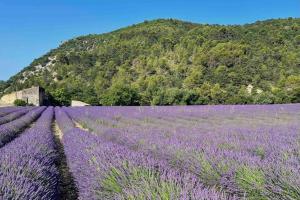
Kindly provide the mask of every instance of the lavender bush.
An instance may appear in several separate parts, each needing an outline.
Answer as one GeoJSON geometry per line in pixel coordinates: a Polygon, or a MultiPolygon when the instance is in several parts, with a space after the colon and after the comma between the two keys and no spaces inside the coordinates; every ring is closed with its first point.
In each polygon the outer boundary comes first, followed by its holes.
{"type": "Polygon", "coordinates": [[[23,107],[1,107],[0,110],[0,117],[2,117],[8,114],[18,110],[23,109],[23,107]]]}
{"type": "Polygon", "coordinates": [[[33,108],[24,108],[8,114],[2,117],[0,117],[0,125],[6,123],[7,123],[16,119],[24,115],[30,110],[33,108]]]}
{"type": "MultiPolygon", "coordinates": [[[[74,177],[79,190],[79,195],[80,199],[227,199],[228,197],[222,193],[217,191],[213,188],[205,188],[197,179],[194,175],[180,170],[174,169],[167,165],[165,161],[156,159],[149,155],[139,152],[133,151],[124,146],[104,141],[100,138],[88,132],[79,129],[70,124],[67,132],[64,132],[63,142],[69,166],[74,177]]],[[[67,124],[63,120],[69,121],[67,116],[60,110],[56,108],[57,116],[57,121],[61,121],[61,124],[67,124]]],[[[63,129],[67,129],[64,125],[63,129]]]]}
{"type": "MultiPolygon", "coordinates": [[[[37,121],[34,126],[23,133],[17,138],[2,148],[0,152],[0,199],[40,199],[49,200],[58,198],[57,194],[58,174],[55,164],[57,157],[53,136],[51,129],[51,124],[53,116],[53,108],[49,107],[37,121]]],[[[44,109],[39,109],[40,111],[44,109]]]]}
{"type": "Polygon", "coordinates": [[[296,104],[290,105],[213,106],[141,107],[95,107],[73,108],[63,108],[74,120],[97,135],[101,141],[110,142],[120,146],[126,146],[129,150],[149,155],[153,158],[165,161],[168,166],[193,175],[203,184],[208,187],[215,187],[232,196],[250,199],[300,199],[299,179],[300,181],[299,144],[297,138],[299,138],[300,105],[296,104]]]}
{"type": "Polygon", "coordinates": [[[31,110],[28,113],[21,117],[15,120],[5,124],[0,125],[0,148],[10,141],[15,138],[20,131],[29,125],[39,117],[41,113],[45,110],[45,107],[39,107],[31,110]]]}

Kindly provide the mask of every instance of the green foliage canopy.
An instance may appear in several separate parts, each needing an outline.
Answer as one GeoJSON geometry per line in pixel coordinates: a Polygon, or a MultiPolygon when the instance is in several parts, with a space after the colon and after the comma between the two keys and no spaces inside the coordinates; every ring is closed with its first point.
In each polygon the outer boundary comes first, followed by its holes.
{"type": "Polygon", "coordinates": [[[68,105],[72,99],[84,101],[93,105],[163,105],[186,104],[208,104],[293,103],[300,102],[300,19],[283,19],[262,21],[250,24],[235,26],[207,25],[195,24],[172,19],[149,21],[118,30],[107,34],[82,36],[65,42],[59,47],[51,51],[44,56],[33,61],[32,64],[5,82],[0,82],[0,90],[6,93],[36,85],[44,87],[48,93],[52,95],[54,102],[61,105],[68,105]],[[253,87],[250,92],[249,86],[253,87]]]}

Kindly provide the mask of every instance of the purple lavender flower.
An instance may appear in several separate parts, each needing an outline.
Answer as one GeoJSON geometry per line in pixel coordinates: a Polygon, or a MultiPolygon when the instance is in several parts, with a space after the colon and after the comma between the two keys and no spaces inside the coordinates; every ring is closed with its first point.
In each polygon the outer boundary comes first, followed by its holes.
{"type": "MultiPolygon", "coordinates": [[[[67,128],[63,121],[59,124],[64,124],[63,129],[68,131],[64,132],[63,141],[68,164],[73,175],[79,191],[79,195],[80,199],[128,199],[132,198],[143,199],[228,199],[227,195],[217,191],[213,187],[205,189],[204,185],[199,182],[197,177],[190,173],[175,169],[169,166],[164,160],[156,159],[151,155],[141,152],[130,150],[126,146],[117,144],[103,140],[99,137],[94,135],[89,132],[74,128],[72,124],[67,128]]],[[[67,116],[62,110],[56,109],[60,117],[58,120],[63,120],[68,121],[67,116]]]]}
{"type": "Polygon", "coordinates": [[[300,181],[299,158],[299,144],[297,140],[300,128],[299,124],[300,104],[289,104],[287,105],[247,105],[225,106],[183,106],[161,107],[99,107],[63,108],[69,115],[83,127],[88,129],[102,141],[126,147],[131,151],[142,153],[158,160],[163,160],[167,166],[194,175],[200,183],[208,187],[214,187],[225,192],[233,197],[240,198],[246,197],[250,199],[265,198],[292,198],[297,199],[299,195],[298,178],[300,181]],[[283,183],[282,188],[275,184],[275,181],[283,183]],[[276,169],[276,174],[272,173],[272,169],[276,169]]]}
{"type": "Polygon", "coordinates": [[[0,125],[0,148],[15,138],[22,130],[28,126],[34,121],[38,118],[45,109],[45,107],[40,107],[32,109],[23,116],[15,120],[5,124],[0,125]]]}
{"type": "Polygon", "coordinates": [[[16,119],[24,115],[33,108],[23,108],[25,109],[21,109],[10,113],[2,117],[0,117],[0,125],[6,123],[7,123],[16,119]]]}
{"type": "MultiPolygon", "coordinates": [[[[55,163],[57,159],[57,153],[56,153],[53,135],[51,131],[51,124],[53,116],[53,108],[49,107],[37,121],[33,127],[27,130],[14,140],[3,147],[0,152],[0,199],[42,199],[46,200],[53,199],[57,199],[58,173],[55,163]]],[[[41,112],[44,109],[39,109],[35,111],[41,112]]]]}

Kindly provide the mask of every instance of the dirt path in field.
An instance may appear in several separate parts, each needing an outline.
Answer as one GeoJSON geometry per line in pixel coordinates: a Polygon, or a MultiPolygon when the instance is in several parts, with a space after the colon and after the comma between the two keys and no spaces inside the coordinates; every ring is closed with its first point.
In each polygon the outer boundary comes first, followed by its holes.
{"type": "Polygon", "coordinates": [[[81,124],[74,120],[73,119],[73,123],[75,124],[75,127],[85,131],[91,131],[87,128],[84,128],[81,124]]]}
{"type": "Polygon", "coordinates": [[[74,180],[72,175],[67,164],[66,156],[65,155],[63,146],[62,141],[63,134],[59,128],[55,120],[52,124],[52,130],[55,136],[55,141],[57,145],[57,149],[59,154],[59,159],[57,165],[59,172],[60,175],[59,180],[59,199],[64,200],[74,200],[78,199],[78,192],[76,188],[74,180]]]}

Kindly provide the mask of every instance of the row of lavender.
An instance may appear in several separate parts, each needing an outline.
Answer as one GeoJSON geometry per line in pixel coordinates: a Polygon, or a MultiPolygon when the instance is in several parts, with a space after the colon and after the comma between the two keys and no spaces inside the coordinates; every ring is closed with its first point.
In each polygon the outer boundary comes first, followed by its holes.
{"type": "MultiPolygon", "coordinates": [[[[300,104],[292,105],[250,106],[225,106],[161,107],[125,107],[119,108],[109,107],[63,108],[68,114],[85,128],[89,129],[98,136],[90,136],[97,138],[103,143],[110,143],[120,148],[125,148],[130,151],[149,156],[156,160],[164,161],[164,167],[168,167],[191,175],[199,182],[209,187],[214,187],[224,191],[232,197],[237,196],[241,198],[246,197],[250,199],[300,199],[300,167],[299,136],[300,104]],[[222,118],[226,123],[218,122],[222,118]]],[[[97,152],[100,145],[94,144],[93,152],[97,152]]]]}
{"type": "Polygon", "coordinates": [[[38,118],[43,111],[44,111],[45,107],[39,107],[35,108],[26,108],[22,110],[17,111],[11,114],[17,113],[19,118],[17,118],[1,125],[0,126],[0,148],[4,146],[7,143],[11,141],[23,130],[27,127],[38,118]]]}
{"type": "Polygon", "coordinates": [[[10,122],[24,115],[29,111],[33,109],[34,108],[27,107],[29,108],[25,108],[14,110],[11,112],[5,114],[4,116],[0,117],[0,125],[3,124],[10,122]]]}
{"type": "MultiPolygon", "coordinates": [[[[126,146],[107,141],[87,131],[75,127],[72,121],[61,108],[56,108],[56,117],[59,127],[64,132],[63,142],[68,163],[79,191],[79,199],[160,199],[196,199],[219,199],[228,199],[228,196],[212,187],[208,188],[203,185],[194,174],[171,167],[164,159],[156,159],[150,154],[145,153],[132,150],[126,146]]],[[[233,195],[230,199],[235,199],[233,195]]]]}
{"type": "Polygon", "coordinates": [[[15,120],[0,126],[0,141],[3,147],[0,150],[0,199],[42,199],[46,200],[53,199],[58,199],[57,189],[58,185],[58,171],[56,167],[57,154],[52,132],[51,131],[51,125],[53,117],[53,108],[49,107],[45,111],[45,107],[33,108],[25,115],[15,120]],[[31,128],[27,129],[16,138],[11,140],[24,128],[37,119],[36,123],[31,128]],[[3,146],[6,142],[7,144],[3,146]]]}
{"type": "Polygon", "coordinates": [[[24,108],[20,107],[1,107],[0,110],[0,117],[2,117],[13,112],[24,108]]]}

